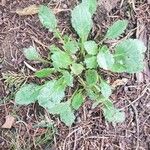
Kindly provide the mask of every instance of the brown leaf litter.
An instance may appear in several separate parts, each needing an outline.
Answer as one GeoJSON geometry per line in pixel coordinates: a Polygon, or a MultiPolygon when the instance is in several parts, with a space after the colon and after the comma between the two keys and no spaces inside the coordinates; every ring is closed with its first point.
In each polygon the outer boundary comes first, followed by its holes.
{"type": "Polygon", "coordinates": [[[6,119],[5,123],[0,127],[3,128],[8,129],[12,128],[13,125],[15,121],[15,118],[13,116],[9,115],[8,115],[4,118],[6,119]]]}

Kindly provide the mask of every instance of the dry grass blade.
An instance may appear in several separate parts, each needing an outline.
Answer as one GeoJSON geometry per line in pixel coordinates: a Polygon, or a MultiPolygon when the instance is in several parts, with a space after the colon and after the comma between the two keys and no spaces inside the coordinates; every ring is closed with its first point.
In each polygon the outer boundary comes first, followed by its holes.
{"type": "Polygon", "coordinates": [[[35,5],[31,5],[23,9],[18,9],[17,8],[16,13],[21,16],[29,15],[33,15],[38,13],[39,7],[38,6],[34,4],[35,5]]]}
{"type": "Polygon", "coordinates": [[[117,79],[117,80],[113,82],[112,87],[114,89],[118,86],[125,85],[128,81],[128,79],[127,78],[123,78],[121,79],[117,79]]]}

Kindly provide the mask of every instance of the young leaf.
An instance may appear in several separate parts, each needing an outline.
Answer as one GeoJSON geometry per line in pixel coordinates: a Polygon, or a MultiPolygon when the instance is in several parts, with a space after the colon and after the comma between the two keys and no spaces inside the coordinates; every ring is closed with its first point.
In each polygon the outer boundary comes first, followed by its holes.
{"type": "Polygon", "coordinates": [[[100,86],[102,95],[106,98],[110,98],[109,97],[112,93],[111,87],[108,83],[103,80],[101,80],[100,86]]]}
{"type": "Polygon", "coordinates": [[[115,58],[115,62],[112,68],[112,71],[117,72],[123,72],[134,73],[142,71],[144,67],[144,52],[146,51],[146,47],[144,45],[140,40],[136,39],[128,39],[120,43],[116,46],[116,49],[114,57],[115,58]]]}
{"type": "Polygon", "coordinates": [[[57,25],[57,21],[55,15],[53,13],[47,6],[41,5],[39,9],[39,14],[38,14],[40,21],[44,27],[48,28],[50,31],[54,31],[56,29],[57,25]]]}
{"type": "Polygon", "coordinates": [[[71,58],[70,57],[66,52],[60,51],[55,51],[51,57],[51,58],[53,62],[53,66],[58,69],[61,68],[68,68],[68,67],[72,62],[71,58]]]}
{"type": "Polygon", "coordinates": [[[124,31],[127,27],[128,23],[128,21],[126,20],[120,20],[116,21],[112,26],[110,26],[107,32],[105,37],[109,39],[114,39],[120,36],[124,31]]]}
{"type": "Polygon", "coordinates": [[[63,72],[63,76],[64,80],[68,86],[74,87],[73,86],[73,78],[72,74],[71,74],[67,71],[63,71],[62,74],[63,72]]]}
{"type": "Polygon", "coordinates": [[[92,28],[93,23],[92,21],[92,17],[87,7],[81,3],[82,4],[80,4],[74,8],[71,14],[72,18],[71,20],[72,24],[73,27],[78,34],[79,36],[82,40],[82,41],[86,41],[89,33],[92,28]]]}
{"type": "Polygon", "coordinates": [[[79,47],[78,48],[78,43],[75,41],[71,40],[70,42],[70,40],[66,42],[64,46],[64,49],[68,51],[69,53],[74,54],[77,52],[79,47]]]}
{"type": "Polygon", "coordinates": [[[92,56],[90,57],[86,57],[84,63],[85,61],[86,67],[86,68],[90,69],[97,68],[98,65],[96,56],[92,56]]]}
{"type": "Polygon", "coordinates": [[[98,80],[98,74],[96,70],[87,70],[85,74],[86,78],[86,80],[87,84],[91,86],[96,84],[98,80]]]}
{"type": "Polygon", "coordinates": [[[102,47],[99,52],[97,56],[97,59],[98,65],[102,68],[106,70],[110,70],[112,67],[114,63],[114,59],[112,54],[110,52],[106,47],[102,47]]]}
{"type": "Polygon", "coordinates": [[[20,90],[16,93],[15,98],[15,102],[20,105],[27,105],[31,103],[34,103],[37,99],[37,97],[39,93],[39,91],[41,87],[35,84],[27,84],[25,85],[19,89],[20,90]]]}
{"type": "Polygon", "coordinates": [[[117,123],[122,123],[125,119],[125,113],[120,111],[114,107],[108,107],[110,108],[105,107],[104,109],[103,107],[103,110],[105,118],[108,122],[117,123]]]}
{"type": "Polygon", "coordinates": [[[40,55],[34,47],[30,46],[29,48],[24,48],[23,51],[24,56],[29,60],[39,61],[41,58],[41,56],[40,55]]]}
{"type": "Polygon", "coordinates": [[[65,96],[65,91],[66,85],[64,84],[64,80],[65,79],[61,78],[60,79],[56,81],[57,80],[53,80],[48,82],[44,85],[43,84],[43,88],[41,89],[37,98],[40,105],[45,108],[49,110],[50,109],[55,106],[55,105],[60,103],[60,102],[65,96]]]}
{"type": "Polygon", "coordinates": [[[49,76],[56,70],[53,68],[45,68],[40,70],[39,70],[35,72],[35,76],[39,78],[44,78],[49,76]]]}
{"type": "Polygon", "coordinates": [[[82,0],[82,2],[85,6],[86,4],[89,10],[92,15],[95,13],[97,6],[97,0],[82,0]]]}
{"type": "Polygon", "coordinates": [[[76,110],[78,110],[83,103],[84,101],[83,96],[81,92],[79,92],[75,94],[72,100],[72,107],[76,110]]]}
{"type": "Polygon", "coordinates": [[[84,43],[84,47],[88,54],[92,55],[96,55],[98,51],[98,46],[95,41],[87,41],[84,43]]]}
{"type": "Polygon", "coordinates": [[[71,70],[73,74],[77,75],[81,74],[84,69],[84,68],[81,64],[73,63],[71,67],[71,70]]]}

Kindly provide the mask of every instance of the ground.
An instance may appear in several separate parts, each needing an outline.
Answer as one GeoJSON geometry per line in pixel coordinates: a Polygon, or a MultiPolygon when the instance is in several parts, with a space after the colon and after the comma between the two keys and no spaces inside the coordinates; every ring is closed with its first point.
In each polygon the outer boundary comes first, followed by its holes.
{"type": "MultiPolygon", "coordinates": [[[[94,38],[98,42],[110,24],[119,19],[128,19],[129,23],[129,27],[125,33],[126,37],[138,38],[144,42],[147,49],[145,56],[145,67],[143,73],[128,75],[130,74],[117,74],[107,73],[102,70],[105,77],[112,84],[119,79],[121,80],[126,79],[127,82],[116,87],[111,96],[115,105],[126,113],[126,120],[121,124],[113,125],[105,121],[100,107],[93,109],[91,107],[91,101],[88,99],[76,114],[76,121],[70,129],[60,122],[59,118],[52,116],[36,104],[20,107],[15,104],[14,99],[14,94],[19,86],[23,83],[32,72],[27,64],[37,69],[41,68],[42,66],[32,62],[27,61],[22,54],[22,48],[35,44],[43,56],[47,58],[47,46],[58,42],[49,31],[42,27],[36,14],[29,16],[19,16],[15,10],[35,4],[45,4],[55,10],[60,10],[55,12],[59,20],[59,26],[62,33],[71,34],[76,37],[70,25],[70,11],[77,3],[77,1],[71,0],[28,0],[1,0],[0,3],[0,117],[0,149],[3,150],[59,150],[115,150],[146,150],[150,149],[150,82],[150,0],[137,0],[136,2],[132,0],[127,1],[121,0],[107,1],[109,0],[101,0],[94,16],[94,25],[90,38],[94,38]],[[13,126],[9,129],[2,128],[2,126],[6,121],[6,116],[13,116],[15,119],[13,126]]],[[[27,81],[42,82],[31,78],[27,81]]],[[[112,42],[112,44],[118,41],[108,41],[108,43],[112,42]]]]}

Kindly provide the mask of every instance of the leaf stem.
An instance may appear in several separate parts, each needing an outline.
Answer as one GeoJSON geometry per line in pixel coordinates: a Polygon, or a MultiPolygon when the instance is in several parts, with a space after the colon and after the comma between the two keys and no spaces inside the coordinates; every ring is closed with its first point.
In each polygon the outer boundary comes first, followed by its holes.
{"type": "Polygon", "coordinates": [[[40,58],[39,61],[41,61],[43,63],[50,64],[50,62],[42,58],[40,58]]]}
{"type": "Polygon", "coordinates": [[[84,45],[84,41],[85,41],[82,37],[81,40],[81,53],[83,54],[83,58],[85,56],[84,45]]]}
{"type": "Polygon", "coordinates": [[[83,86],[86,90],[86,84],[83,79],[79,76],[78,75],[79,81],[83,86]]]}
{"type": "Polygon", "coordinates": [[[59,38],[62,44],[64,45],[65,42],[64,41],[62,37],[62,35],[58,29],[56,29],[54,30],[55,36],[55,37],[59,38]]]}

